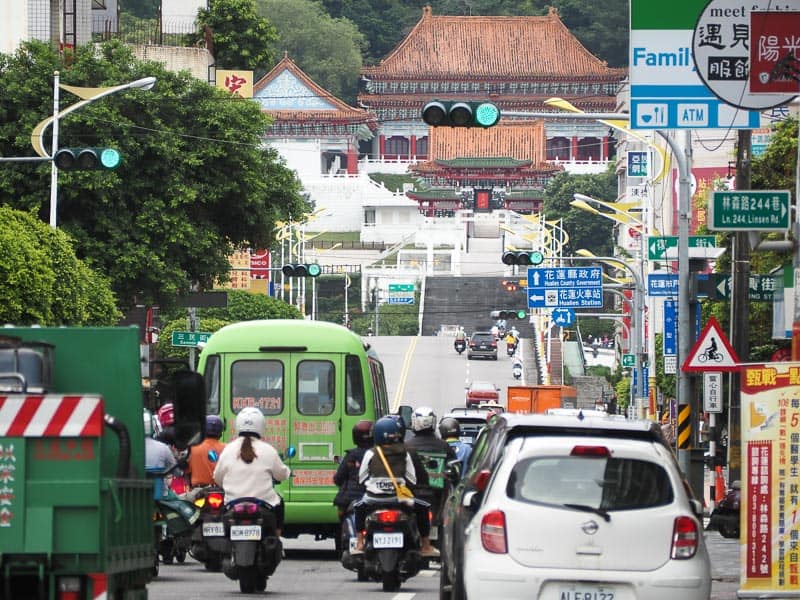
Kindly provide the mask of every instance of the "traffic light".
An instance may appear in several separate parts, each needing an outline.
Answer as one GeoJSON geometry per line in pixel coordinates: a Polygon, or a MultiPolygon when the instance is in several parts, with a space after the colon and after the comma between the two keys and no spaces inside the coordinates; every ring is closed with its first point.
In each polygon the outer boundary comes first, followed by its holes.
{"type": "Polygon", "coordinates": [[[54,155],[53,160],[57,168],[65,171],[80,170],[110,170],[115,169],[121,164],[121,156],[118,150],[112,148],[98,147],[86,147],[84,148],[63,148],[58,150],[54,155]]]}
{"type": "Polygon", "coordinates": [[[523,309],[509,309],[507,310],[494,310],[490,312],[490,318],[495,319],[503,319],[507,320],[524,319],[528,317],[527,310],[523,309]]]}
{"type": "Polygon", "coordinates": [[[321,268],[319,264],[315,263],[311,263],[309,264],[287,264],[283,266],[281,270],[284,276],[289,277],[318,277],[321,273],[321,268]]]}
{"type": "Polygon", "coordinates": [[[519,286],[517,282],[516,281],[508,280],[503,280],[502,284],[503,284],[504,289],[509,292],[513,292],[518,290],[519,286]]]}
{"type": "Polygon", "coordinates": [[[496,125],[500,118],[500,110],[494,103],[482,101],[447,101],[435,100],[428,103],[423,107],[422,114],[423,121],[430,126],[473,127],[481,127],[486,128],[496,125]]]}
{"type": "Polygon", "coordinates": [[[502,254],[502,262],[507,265],[519,265],[523,266],[538,265],[542,263],[544,259],[543,253],[538,250],[534,250],[530,251],[507,251],[502,254]]]}

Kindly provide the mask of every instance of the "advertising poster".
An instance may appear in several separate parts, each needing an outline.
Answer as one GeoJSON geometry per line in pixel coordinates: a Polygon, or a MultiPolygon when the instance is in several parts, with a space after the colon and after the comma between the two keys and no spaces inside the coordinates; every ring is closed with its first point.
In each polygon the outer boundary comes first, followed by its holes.
{"type": "Polygon", "coordinates": [[[781,597],[800,597],[800,362],[741,366],[742,453],[741,506],[741,568],[739,597],[765,597],[764,592],[774,593],[781,597]]]}

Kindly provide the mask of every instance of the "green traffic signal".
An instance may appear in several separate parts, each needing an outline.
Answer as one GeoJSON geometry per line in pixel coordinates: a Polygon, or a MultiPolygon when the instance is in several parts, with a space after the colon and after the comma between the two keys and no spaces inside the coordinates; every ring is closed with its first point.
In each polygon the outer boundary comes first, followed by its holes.
{"type": "Polygon", "coordinates": [[[486,128],[496,125],[500,118],[500,110],[496,105],[490,102],[462,101],[447,101],[435,100],[428,103],[423,107],[422,114],[423,121],[430,126],[472,127],[476,126],[486,128]]]}
{"type": "Polygon", "coordinates": [[[312,263],[308,264],[286,264],[280,269],[284,276],[289,277],[318,277],[321,273],[321,266],[316,263],[312,263]]]}
{"type": "Polygon", "coordinates": [[[532,251],[507,251],[503,253],[501,259],[504,264],[509,265],[529,266],[542,264],[544,257],[542,252],[538,250],[534,250],[532,251]]]}
{"type": "Polygon", "coordinates": [[[490,318],[495,319],[513,320],[518,319],[525,319],[528,315],[526,309],[513,310],[512,308],[507,310],[496,310],[490,311],[490,318]]]}
{"type": "Polygon", "coordinates": [[[115,169],[121,164],[121,156],[118,150],[112,148],[100,147],[87,147],[85,148],[63,148],[58,150],[53,157],[53,162],[58,169],[67,171],[80,170],[110,170],[115,169]]]}

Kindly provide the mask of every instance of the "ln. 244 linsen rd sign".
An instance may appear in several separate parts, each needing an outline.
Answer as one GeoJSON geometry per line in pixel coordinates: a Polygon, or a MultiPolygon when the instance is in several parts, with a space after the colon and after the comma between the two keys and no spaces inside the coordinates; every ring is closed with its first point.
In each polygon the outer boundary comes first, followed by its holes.
{"type": "Polygon", "coordinates": [[[708,226],[710,230],[729,231],[751,230],[766,231],[785,231],[789,230],[790,214],[790,191],[761,190],[757,191],[738,190],[736,191],[714,191],[708,206],[708,226]]]}

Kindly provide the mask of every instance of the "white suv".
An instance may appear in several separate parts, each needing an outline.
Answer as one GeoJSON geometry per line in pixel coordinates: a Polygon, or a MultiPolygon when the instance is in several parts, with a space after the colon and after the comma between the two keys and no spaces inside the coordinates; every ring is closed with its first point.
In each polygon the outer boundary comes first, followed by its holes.
{"type": "Polygon", "coordinates": [[[469,491],[460,499],[463,506],[477,509],[464,533],[463,584],[467,598],[563,600],[708,600],[711,587],[710,564],[703,533],[701,504],[692,497],[672,451],[652,423],[615,418],[544,415],[502,416],[508,431],[503,450],[483,491],[469,491]]]}

